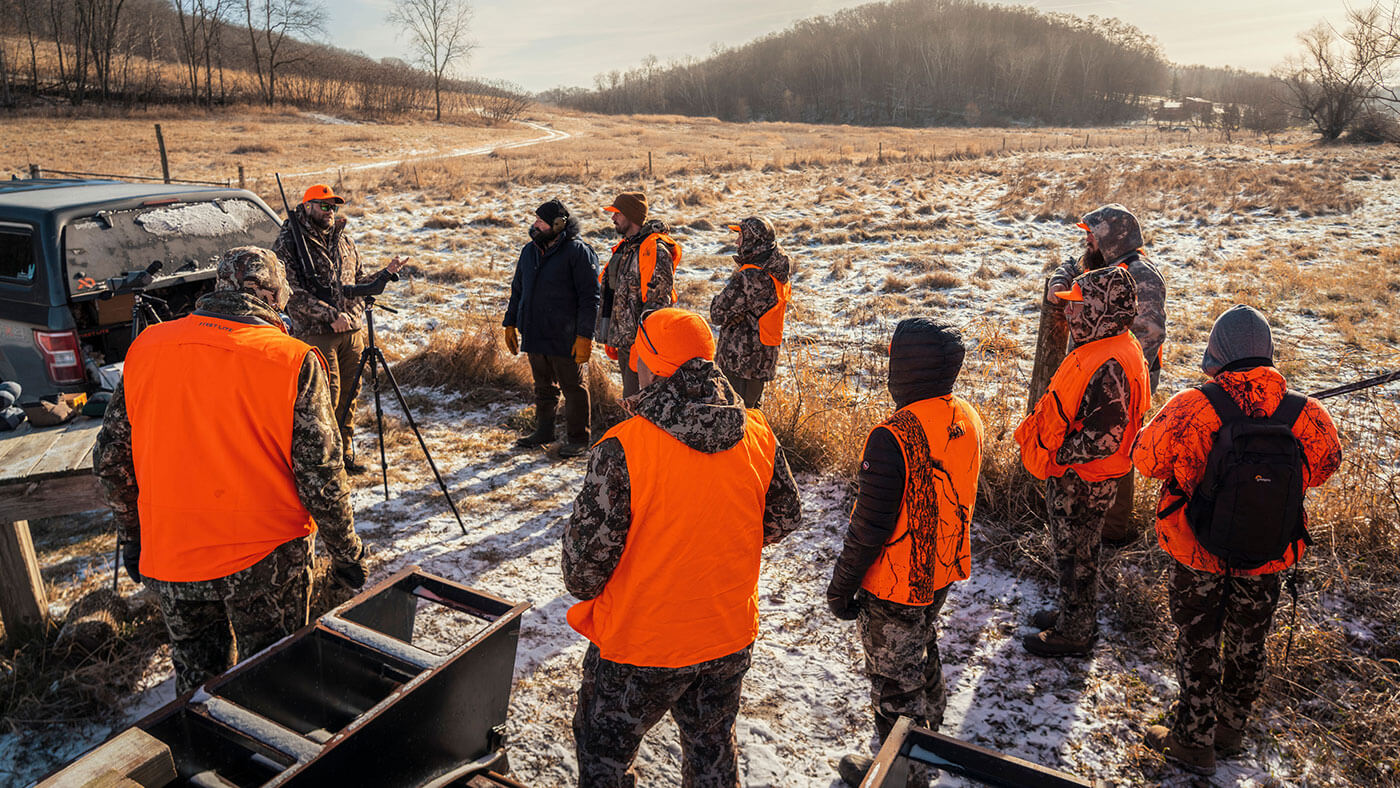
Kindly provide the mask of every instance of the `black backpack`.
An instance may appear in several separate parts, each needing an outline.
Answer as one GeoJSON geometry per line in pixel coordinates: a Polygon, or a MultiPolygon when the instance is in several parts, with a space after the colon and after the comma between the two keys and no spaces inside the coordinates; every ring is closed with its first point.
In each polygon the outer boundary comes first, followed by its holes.
{"type": "Polygon", "coordinates": [[[1311,545],[1304,523],[1304,451],[1292,428],[1307,402],[1305,395],[1289,391],[1273,414],[1260,420],[1246,415],[1223,388],[1212,381],[1197,388],[1206,396],[1222,423],[1209,454],[1202,479],[1186,505],[1186,518],[1199,543],[1230,569],[1250,570],[1282,558],[1291,545],[1300,539],[1311,545]]]}

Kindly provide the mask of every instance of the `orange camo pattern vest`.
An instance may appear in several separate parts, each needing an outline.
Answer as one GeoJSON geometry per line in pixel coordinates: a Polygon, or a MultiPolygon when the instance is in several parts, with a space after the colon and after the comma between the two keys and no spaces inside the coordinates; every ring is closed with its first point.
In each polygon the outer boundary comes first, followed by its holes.
{"type": "Polygon", "coordinates": [[[1131,470],[1132,447],[1149,402],[1149,373],[1140,345],[1130,331],[1084,344],[1070,352],[1055,373],[1046,392],[1029,415],[1018,425],[1014,436],[1021,450],[1022,461],[1027,470],[1038,479],[1061,476],[1071,468],[1085,481],[1102,481],[1120,477],[1131,470]],[[1131,394],[1128,422],[1119,447],[1113,455],[1073,466],[1059,465],[1055,458],[1067,434],[1083,428],[1077,416],[1085,390],[1094,373],[1110,359],[1117,360],[1128,376],[1131,394]]]}
{"type": "Polygon", "coordinates": [[[951,395],[918,401],[898,411],[880,425],[895,436],[905,461],[906,479],[898,520],[890,538],[861,581],[863,589],[884,600],[907,605],[930,605],[936,592],[952,582],[970,577],[970,524],[975,504],[984,428],[975,407],[961,398],[951,395]]]}
{"type": "MultiPolygon", "coordinates": [[[[641,240],[638,251],[638,263],[641,286],[640,290],[642,301],[646,301],[649,289],[649,283],[654,273],[657,261],[657,242],[664,242],[671,248],[673,272],[678,269],[682,258],[682,250],[679,244],[666,233],[654,233],[641,240]]],[[[599,283],[605,282],[610,261],[602,266],[599,277],[599,283]]],[[[673,276],[673,285],[670,298],[673,304],[677,302],[677,295],[675,290],[673,276]]],[[[614,245],[611,252],[616,253],[626,241],[623,240],[614,245]]]]}
{"type": "Polygon", "coordinates": [[[753,643],[758,629],[757,591],[766,494],[774,472],[777,441],[759,410],[749,410],[743,440],[729,449],[712,455],[691,448],[638,415],[614,427],[604,438],[616,437],[623,445],[631,489],[631,522],[621,560],[599,596],[573,605],[566,614],[569,625],[598,646],[603,659],[639,666],[683,667],[726,656],[753,643]]]}
{"type": "MultiPolygon", "coordinates": [[[[759,318],[759,333],[760,341],[764,346],[776,347],[781,346],[787,307],[791,296],[791,282],[781,282],[773,274],[767,273],[773,283],[778,300],[777,304],[759,318]]],[[[763,270],[758,266],[750,264],[742,265],[740,270],[748,269],[763,270]]]]}
{"type": "Polygon", "coordinates": [[[281,544],[314,532],[316,524],[299,499],[291,469],[292,420],[299,372],[311,347],[276,327],[196,314],[148,327],[132,345],[125,361],[123,389],[130,423],[141,533],[140,573],[163,581],[200,581],[224,577],[255,564],[281,544]]]}

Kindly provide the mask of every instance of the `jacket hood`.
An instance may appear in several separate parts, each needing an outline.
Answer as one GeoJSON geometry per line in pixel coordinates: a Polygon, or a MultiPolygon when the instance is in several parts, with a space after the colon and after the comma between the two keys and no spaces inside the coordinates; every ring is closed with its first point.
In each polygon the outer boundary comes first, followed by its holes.
{"type": "Polygon", "coordinates": [[[653,234],[662,233],[668,233],[667,225],[662,221],[658,219],[649,219],[641,225],[640,231],[627,239],[631,241],[639,241],[653,234]]]}
{"type": "Polygon", "coordinates": [[[671,377],[660,378],[623,402],[625,409],[657,426],[690,448],[712,454],[730,449],[743,439],[747,418],[743,402],[713,362],[697,358],[686,362],[671,377]]]}
{"type": "Polygon", "coordinates": [[[1075,346],[1117,335],[1129,330],[1137,314],[1136,285],[1132,275],[1125,269],[1116,265],[1087,272],[1074,280],[1083,295],[1082,301],[1068,301],[1064,313],[1075,346]]]}
{"type": "Polygon", "coordinates": [[[964,359],[965,349],[959,331],[929,318],[918,317],[903,320],[897,325],[890,344],[889,373],[888,389],[898,409],[918,401],[951,394],[964,359]]]}
{"type": "Polygon", "coordinates": [[[1089,213],[1082,217],[1081,222],[1093,234],[1104,259],[1108,263],[1115,263],[1123,257],[1141,247],[1143,242],[1140,226],[1135,216],[1123,206],[1118,204],[1109,204],[1089,213]]]}
{"type": "Polygon", "coordinates": [[[287,330],[279,313],[261,299],[253,295],[239,291],[217,291],[201,296],[196,303],[196,310],[214,316],[242,319],[252,318],[264,323],[287,330]]]}
{"type": "Polygon", "coordinates": [[[1260,366],[1235,372],[1221,372],[1213,378],[1235,401],[1245,413],[1253,417],[1262,418],[1273,413],[1281,403],[1287,390],[1286,382],[1281,373],[1272,367],[1260,366]]]}

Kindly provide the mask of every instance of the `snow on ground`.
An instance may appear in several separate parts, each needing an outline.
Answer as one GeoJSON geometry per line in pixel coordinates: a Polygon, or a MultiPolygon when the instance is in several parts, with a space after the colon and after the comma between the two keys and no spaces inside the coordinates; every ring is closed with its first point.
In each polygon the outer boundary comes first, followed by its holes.
{"type": "MultiPolygon", "coordinates": [[[[935,312],[961,325],[994,325],[1027,348],[1033,344],[1041,266],[1077,251],[1082,236],[1069,224],[1006,217],[995,206],[1008,178],[971,169],[958,179],[894,177],[849,168],[839,171],[674,176],[650,193],[655,214],[684,225],[704,219],[719,230],[676,229],[686,251],[678,286],[684,302],[702,311],[730,268],[723,224],[755,213],[771,216],[797,265],[789,336],[814,340],[819,355],[833,360],[843,347],[886,340],[899,316],[935,312]],[[817,231],[854,222],[876,226],[924,204],[938,206],[948,236],[859,243],[817,242],[817,231]],[[881,283],[910,259],[935,259],[957,282],[934,293],[917,286],[891,293],[881,283]],[[679,200],[689,190],[715,195],[699,208],[679,200]],[[846,199],[822,199],[837,187],[866,193],[846,199]],[[804,222],[816,227],[791,236],[785,229],[804,222]]],[[[516,777],[535,787],[573,785],[574,763],[570,723],[584,642],[565,622],[572,599],[561,583],[559,542],[586,460],[559,461],[539,451],[513,451],[506,419],[530,403],[524,398],[464,412],[440,407],[413,411],[469,528],[462,536],[415,444],[391,457],[393,497],[385,502],[375,477],[361,477],[354,498],[358,529],[374,553],[376,577],[410,565],[530,606],[523,619],[509,723],[510,759],[516,777]]],[[[1025,655],[1018,643],[1030,614],[1048,604],[1051,591],[1033,575],[976,558],[973,577],[955,585],[946,605],[940,639],[950,697],[943,733],[1113,785],[1194,784],[1172,768],[1154,773],[1139,744],[1142,727],[1161,714],[1176,691],[1168,654],[1147,653],[1110,628],[1090,660],[1047,661],[1025,655]]],[[[737,727],[746,786],[838,786],[834,766],[842,754],[869,747],[872,721],[855,626],[831,618],[823,595],[851,502],[841,478],[801,477],[805,527],[766,552],[760,587],[761,626],[737,727]]],[[[464,312],[501,314],[512,268],[535,205],[559,195],[583,218],[588,238],[604,258],[612,237],[602,208],[618,186],[544,183],[470,198],[465,204],[428,204],[417,194],[365,194],[350,225],[368,266],[406,251],[425,265],[471,265],[473,274],[459,285],[401,284],[385,296],[401,313],[378,315],[383,341],[403,349],[422,344],[464,312]],[[423,229],[425,219],[444,213],[467,222],[459,229],[423,229]],[[519,218],[518,229],[469,224],[483,214],[519,218]]],[[[1324,244],[1345,236],[1352,245],[1393,239],[1400,192],[1396,181],[1376,179],[1347,184],[1365,202],[1350,215],[1304,218],[1260,214],[1234,217],[1229,234],[1188,219],[1144,216],[1151,253],[1169,282],[1172,315],[1205,308],[1215,296],[1197,292],[1192,266],[1202,258],[1223,259],[1257,245],[1295,240],[1324,244]]],[[[636,760],[641,785],[679,785],[679,744],[669,718],[648,735],[636,760]]],[[[1297,780],[1266,744],[1222,766],[1213,785],[1254,786],[1297,780]]],[[[1323,355],[1342,349],[1338,333],[1304,315],[1278,315],[1277,338],[1323,355]]],[[[1193,346],[1163,377],[1167,391],[1198,380],[1193,367],[1201,348],[1193,346]]],[[[173,692],[168,680],[134,699],[127,719],[135,720],[173,692]]],[[[1298,385],[1329,384],[1338,370],[1324,367],[1301,372],[1298,385]]],[[[104,738],[106,729],[80,734],[56,761],[104,738]]],[[[23,733],[0,736],[0,773],[10,751],[23,746],[23,733]]],[[[1164,162],[1194,159],[1191,151],[1155,152],[1164,162]]],[[[169,677],[164,661],[152,670],[153,683],[169,677]]],[[[361,431],[361,457],[378,456],[361,431]]],[[[1264,160],[1283,162],[1286,156],[1250,151],[1264,160]]],[[[945,776],[939,785],[963,784],[945,776]]]]}

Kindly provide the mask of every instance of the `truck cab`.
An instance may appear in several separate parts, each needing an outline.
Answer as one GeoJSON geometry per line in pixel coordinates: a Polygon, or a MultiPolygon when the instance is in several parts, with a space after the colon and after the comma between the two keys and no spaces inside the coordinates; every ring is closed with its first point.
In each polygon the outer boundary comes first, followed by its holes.
{"type": "Polygon", "coordinates": [[[0,380],[19,382],[24,403],[58,393],[96,390],[102,386],[100,369],[123,360],[131,340],[135,302],[140,293],[158,298],[163,304],[152,303],[161,320],[189,314],[199,296],[212,290],[219,257],[230,248],[246,245],[271,247],[279,231],[280,219],[260,198],[245,189],[44,178],[0,181],[0,380]],[[154,270],[149,279],[136,273],[154,270]]]}

